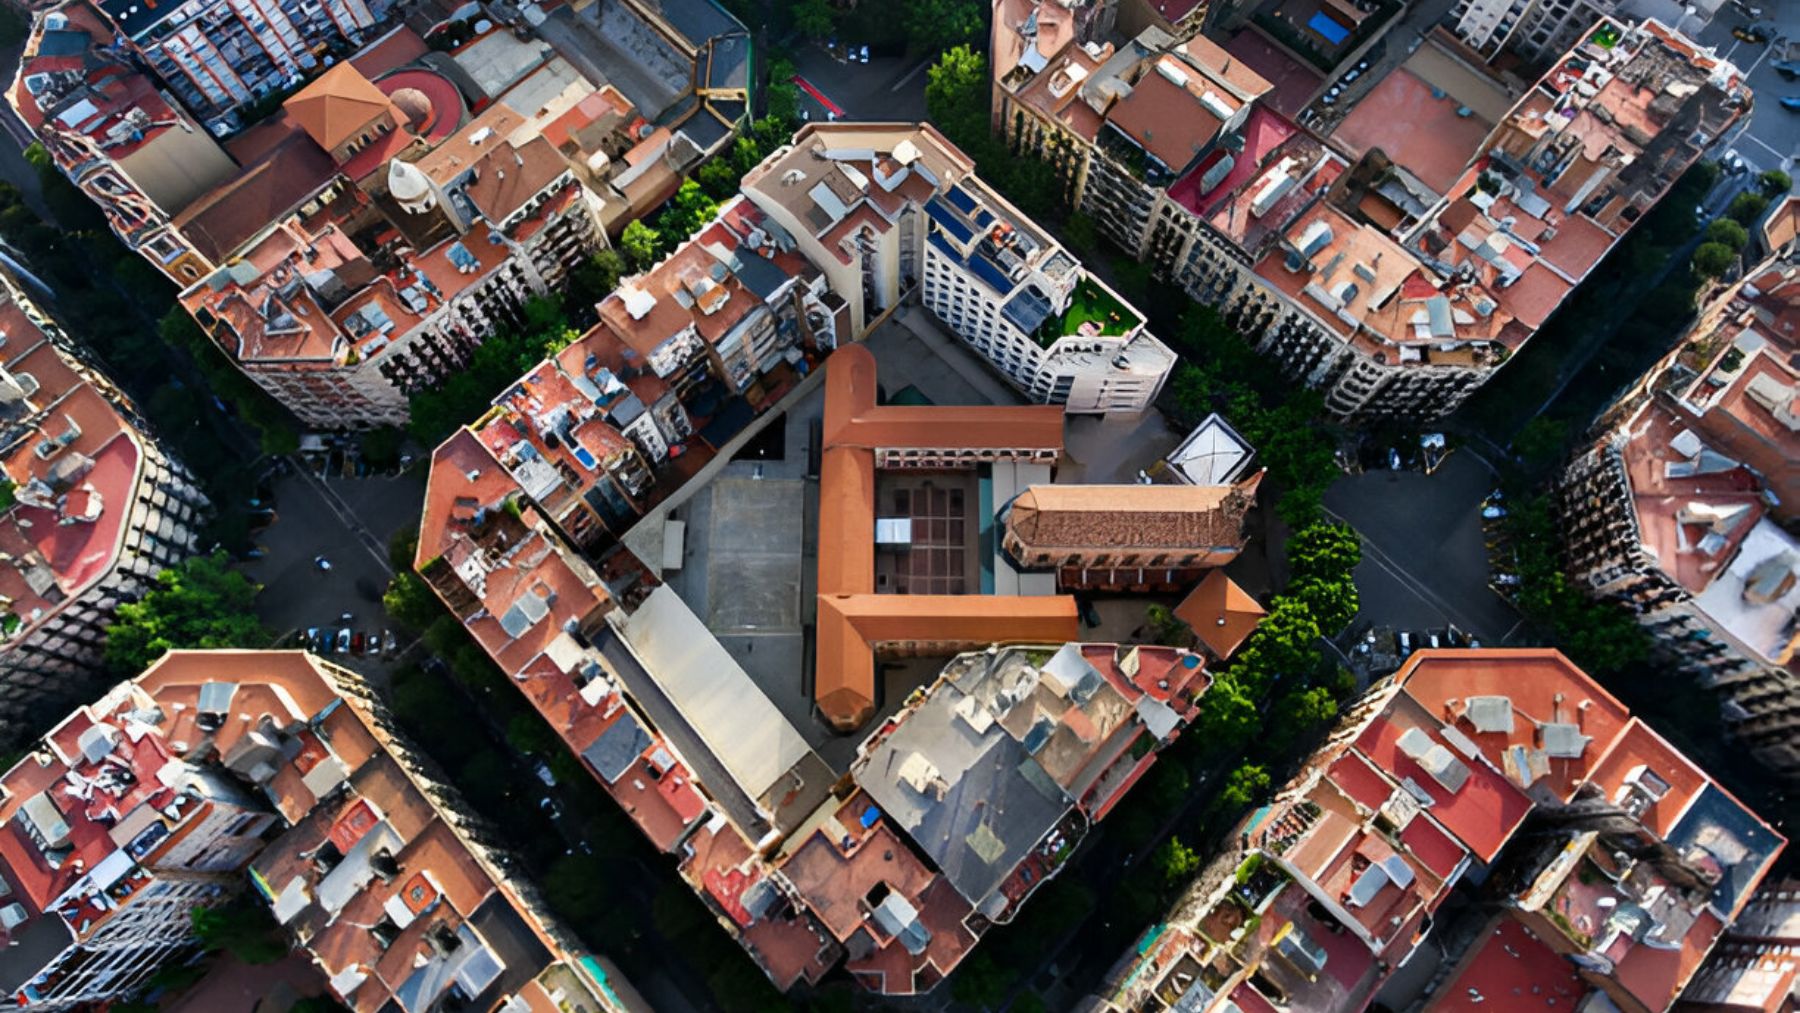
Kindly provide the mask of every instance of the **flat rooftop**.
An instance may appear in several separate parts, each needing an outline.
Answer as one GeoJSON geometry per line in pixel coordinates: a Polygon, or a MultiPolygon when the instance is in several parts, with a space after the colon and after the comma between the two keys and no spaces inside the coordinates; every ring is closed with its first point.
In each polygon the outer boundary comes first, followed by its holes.
{"type": "Polygon", "coordinates": [[[1402,66],[1389,73],[1355,107],[1330,137],[1355,157],[1377,149],[1441,195],[1449,192],[1494,125],[1460,98],[1402,66]]]}

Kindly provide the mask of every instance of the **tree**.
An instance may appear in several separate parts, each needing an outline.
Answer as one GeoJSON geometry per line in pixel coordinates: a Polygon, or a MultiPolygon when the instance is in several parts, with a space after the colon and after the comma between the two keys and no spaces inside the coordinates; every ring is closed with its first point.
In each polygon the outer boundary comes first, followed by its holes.
{"type": "Polygon", "coordinates": [[[620,249],[633,272],[641,272],[649,269],[657,260],[662,240],[657,230],[647,225],[641,220],[634,220],[625,227],[620,240],[620,249]]]}
{"type": "Polygon", "coordinates": [[[582,307],[593,306],[614,291],[627,268],[625,260],[618,250],[604,249],[597,252],[570,271],[567,303],[582,307]]]}
{"type": "Polygon", "coordinates": [[[1755,224],[1769,204],[1769,198],[1760,193],[1746,192],[1737,195],[1728,207],[1726,215],[1747,227],[1755,224]]]}
{"type": "Polygon", "coordinates": [[[1790,192],[1793,186],[1791,177],[1784,171],[1777,169],[1772,169],[1764,172],[1758,177],[1759,185],[1763,193],[1772,198],[1778,198],[1790,192]]]}
{"type": "Polygon", "coordinates": [[[1156,644],[1174,647],[1187,647],[1192,645],[1194,635],[1187,623],[1175,615],[1168,606],[1158,603],[1153,603],[1146,608],[1146,622],[1150,629],[1151,638],[1156,644]]]}
{"type": "Polygon", "coordinates": [[[1345,577],[1360,563],[1362,555],[1360,541],[1355,531],[1347,525],[1318,522],[1306,526],[1295,532],[1286,543],[1285,550],[1290,570],[1297,575],[1308,577],[1345,577]]]}
{"type": "Polygon", "coordinates": [[[1257,800],[1270,784],[1270,776],[1263,766],[1245,763],[1232,771],[1218,797],[1220,806],[1227,808],[1243,808],[1257,800]]]}
{"type": "Polygon", "coordinates": [[[1719,218],[1709,224],[1705,234],[1707,242],[1721,244],[1735,251],[1743,248],[1748,240],[1748,234],[1743,225],[1730,218],[1719,218]]]}
{"type": "Polygon", "coordinates": [[[828,0],[798,0],[790,8],[794,28],[809,40],[817,41],[825,39],[833,34],[835,30],[836,10],[828,0]]]}
{"type": "Polygon", "coordinates": [[[1329,688],[1321,686],[1304,689],[1297,689],[1282,696],[1273,706],[1267,733],[1271,746],[1278,752],[1286,750],[1298,739],[1337,716],[1337,704],[1329,688]]]}
{"type": "Polygon", "coordinates": [[[718,204],[693,178],[684,181],[658,218],[658,231],[665,250],[670,250],[699,230],[716,215],[718,204]]]}
{"type": "Polygon", "coordinates": [[[1360,597],[1355,582],[1347,571],[1336,578],[1308,577],[1290,583],[1287,597],[1299,600],[1312,615],[1320,631],[1328,635],[1334,635],[1349,625],[1360,609],[1360,597]]]}
{"type": "Polygon", "coordinates": [[[276,962],[288,954],[289,947],[267,908],[243,896],[226,905],[218,907],[195,907],[190,913],[192,927],[203,948],[210,952],[227,951],[245,964],[266,964],[276,962]]]}
{"type": "Polygon", "coordinates": [[[408,569],[396,572],[383,596],[383,606],[389,617],[402,627],[414,633],[421,632],[446,613],[433,591],[416,573],[408,569]]]}
{"type": "Polygon", "coordinates": [[[958,45],[943,52],[927,72],[926,101],[929,118],[953,141],[966,149],[989,140],[988,110],[991,100],[987,58],[966,45],[958,45]]]}
{"type": "Polygon", "coordinates": [[[1199,711],[1194,721],[1194,735],[1214,753],[1236,753],[1252,741],[1260,730],[1261,720],[1255,700],[1233,675],[1234,665],[1215,679],[1212,685],[1200,699],[1199,711]]]}
{"type": "Polygon", "coordinates": [[[1178,837],[1171,835],[1158,849],[1155,856],[1156,865],[1162,874],[1165,884],[1172,886],[1185,882],[1200,866],[1202,859],[1201,854],[1185,845],[1178,837]]]}
{"type": "Polygon", "coordinates": [[[902,22],[910,48],[917,53],[939,52],[972,39],[981,31],[989,9],[974,0],[905,0],[902,12],[902,22]]]}
{"type": "Polygon", "coordinates": [[[106,635],[105,657],[108,668],[118,677],[136,676],[168,650],[186,648],[253,648],[266,646],[270,638],[252,610],[259,587],[229,567],[223,551],[207,556],[195,556],[158,574],[151,590],[138,602],[121,605],[106,635]]]}
{"type": "Polygon", "coordinates": [[[963,961],[952,977],[951,984],[952,995],[959,1002],[975,1008],[984,1009],[995,1009],[1005,994],[1013,976],[1003,968],[985,950],[977,949],[973,955],[963,961]]]}
{"type": "Polygon", "coordinates": [[[702,189],[715,200],[726,200],[737,190],[740,176],[728,159],[716,158],[702,165],[696,176],[702,189]]]}
{"type": "Polygon", "coordinates": [[[1737,263],[1738,255],[1731,247],[1715,242],[1701,243],[1692,257],[1692,267],[1695,273],[1703,277],[1715,279],[1723,277],[1737,263]]]}
{"type": "Polygon", "coordinates": [[[1527,468],[1535,472],[1553,463],[1561,457],[1568,435],[1566,422],[1541,415],[1535,417],[1520,430],[1511,443],[1511,449],[1523,462],[1527,468]]]}

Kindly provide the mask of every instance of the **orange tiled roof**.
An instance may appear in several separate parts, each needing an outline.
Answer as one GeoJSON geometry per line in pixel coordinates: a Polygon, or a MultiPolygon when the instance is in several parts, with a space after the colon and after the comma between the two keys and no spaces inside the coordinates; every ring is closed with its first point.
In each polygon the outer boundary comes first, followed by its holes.
{"type": "Polygon", "coordinates": [[[1174,615],[1188,624],[1211,651],[1221,659],[1228,658],[1257,627],[1266,610],[1247,592],[1225,575],[1223,570],[1215,569],[1174,608],[1174,615]]]}
{"type": "Polygon", "coordinates": [[[390,105],[390,99],[348,62],[337,64],[283,103],[284,110],[322,148],[332,152],[363,129],[390,105]]]}
{"type": "Polygon", "coordinates": [[[875,357],[862,345],[839,348],[827,362],[818,548],[818,649],[814,697],[827,720],[840,729],[852,730],[867,720],[874,708],[874,644],[905,641],[969,645],[1011,640],[1061,642],[1076,639],[1077,625],[1073,599],[993,596],[891,596],[874,594],[875,450],[1062,449],[1062,411],[1054,407],[877,407],[875,357]]]}

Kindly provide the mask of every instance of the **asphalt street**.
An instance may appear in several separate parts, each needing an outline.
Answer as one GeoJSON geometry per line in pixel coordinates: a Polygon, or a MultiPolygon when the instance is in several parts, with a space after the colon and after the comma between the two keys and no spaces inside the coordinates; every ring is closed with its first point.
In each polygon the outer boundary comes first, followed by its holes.
{"type": "Polygon", "coordinates": [[[1520,621],[1514,609],[1488,586],[1488,564],[1480,517],[1481,501],[1496,483],[1491,467],[1467,448],[1456,450],[1431,476],[1413,471],[1372,470],[1340,479],[1327,492],[1324,502],[1327,512],[1354,527],[1364,538],[1364,558],[1354,574],[1362,605],[1356,622],[1412,630],[1453,625],[1491,645],[1500,645],[1520,621]]]}
{"type": "MultiPolygon", "coordinates": [[[[801,47],[795,58],[796,73],[846,112],[846,119],[886,122],[922,120],[926,118],[924,96],[925,74],[930,61],[911,57],[886,57],[872,54],[867,64],[842,61],[818,44],[801,47]]],[[[812,120],[827,119],[826,109],[802,89],[801,104],[803,113],[812,120]]]]}
{"type": "MultiPolygon", "coordinates": [[[[385,548],[392,535],[416,522],[423,503],[423,476],[410,474],[349,479],[321,479],[297,466],[292,473],[278,477],[273,484],[273,503],[277,520],[255,536],[265,556],[245,562],[243,570],[264,589],[257,599],[258,618],[280,635],[315,627],[343,628],[341,613],[351,612],[355,632],[378,633],[392,628],[380,599],[392,575],[385,548]],[[332,564],[330,570],[322,570],[315,561],[322,556],[332,564]]],[[[367,675],[380,675],[389,656],[346,655],[332,657],[367,675]]]]}
{"type": "Polygon", "coordinates": [[[1738,66],[1746,75],[1757,99],[1748,125],[1731,144],[1743,158],[1758,169],[1780,168],[1791,172],[1800,153],[1800,112],[1781,107],[1780,98],[1800,95],[1800,80],[1786,80],[1775,69],[1773,64],[1786,57],[1800,58],[1800,4],[1789,0],[1758,0],[1752,5],[1762,8],[1762,18],[1754,20],[1728,2],[1720,6],[1717,14],[1701,26],[1699,15],[1682,19],[1682,29],[1738,66]],[[1754,22],[1773,36],[1768,44],[1747,43],[1733,37],[1732,29],[1754,22]]]}

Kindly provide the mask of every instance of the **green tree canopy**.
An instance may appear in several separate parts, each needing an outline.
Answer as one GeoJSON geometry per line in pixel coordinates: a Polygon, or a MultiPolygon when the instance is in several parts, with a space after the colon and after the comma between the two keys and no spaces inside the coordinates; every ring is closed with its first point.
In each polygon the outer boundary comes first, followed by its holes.
{"type": "Polygon", "coordinates": [[[986,57],[967,45],[958,45],[943,52],[927,72],[926,101],[929,118],[953,141],[967,149],[977,142],[987,141],[989,135],[988,110],[990,102],[990,84],[986,57]]]}
{"type": "Polygon", "coordinates": [[[1747,227],[1753,225],[1760,217],[1769,204],[1769,198],[1760,193],[1752,192],[1745,192],[1737,195],[1727,208],[1727,215],[1747,227]]]}
{"type": "Polygon", "coordinates": [[[930,54],[972,40],[982,31],[989,8],[975,0],[904,0],[902,11],[903,24],[910,48],[915,52],[930,54]]]}
{"type": "Polygon", "coordinates": [[[269,635],[255,616],[252,605],[260,588],[229,566],[223,551],[211,555],[193,557],[158,574],[151,590],[138,602],[121,605],[106,635],[105,658],[109,670],[121,677],[134,677],[171,648],[258,648],[268,645],[269,635]]]}
{"type": "Polygon", "coordinates": [[[836,27],[836,10],[829,0],[797,0],[789,9],[795,29],[805,38],[815,41],[823,40],[832,35],[836,27]]]}
{"type": "Polygon", "coordinates": [[[1298,576],[1332,578],[1346,576],[1360,563],[1362,556],[1360,539],[1349,525],[1317,522],[1295,531],[1286,543],[1285,550],[1290,570],[1298,576]]]}
{"type": "Polygon", "coordinates": [[[1716,279],[1724,276],[1737,262],[1738,254],[1734,249],[1721,243],[1709,241],[1700,245],[1693,254],[1692,264],[1693,270],[1701,276],[1716,279]]]}
{"type": "Polygon", "coordinates": [[[1268,723],[1268,737],[1272,746],[1278,750],[1285,750],[1298,740],[1337,716],[1337,704],[1330,690],[1322,685],[1313,688],[1297,689],[1280,697],[1273,706],[1268,723]]]}
{"type": "Polygon", "coordinates": [[[245,964],[272,964],[287,955],[289,947],[280,930],[267,908],[244,895],[222,907],[194,907],[190,913],[192,927],[203,948],[209,951],[227,951],[245,964]]]}
{"type": "Polygon", "coordinates": [[[1792,180],[1789,174],[1779,169],[1771,169],[1762,173],[1758,178],[1760,187],[1764,193],[1772,198],[1780,198],[1792,190],[1792,180]]]}
{"type": "Polygon", "coordinates": [[[1221,805],[1227,808],[1240,808],[1248,806],[1259,799],[1270,785],[1270,775],[1262,765],[1245,763],[1232,771],[1218,797],[1221,805]]]}
{"type": "Polygon", "coordinates": [[[1202,855],[1185,844],[1177,837],[1172,834],[1157,850],[1155,857],[1156,864],[1166,884],[1173,885],[1184,883],[1200,867],[1202,855]]]}
{"type": "Polygon", "coordinates": [[[604,249],[597,252],[575,267],[569,274],[567,300],[569,304],[577,306],[593,306],[615,290],[621,277],[625,274],[627,266],[623,255],[616,249],[604,249]]]}
{"type": "Polygon", "coordinates": [[[619,246],[631,270],[636,273],[647,270],[657,261],[661,243],[661,237],[657,230],[647,225],[641,219],[630,222],[622,233],[619,246]]]}
{"type": "Polygon", "coordinates": [[[1554,463],[1562,455],[1568,436],[1568,428],[1566,422],[1544,415],[1535,417],[1520,430],[1511,443],[1511,450],[1522,459],[1526,467],[1535,471],[1554,463]]]}
{"type": "Polygon", "coordinates": [[[1261,719],[1256,700],[1232,674],[1232,670],[1228,669],[1217,677],[1206,693],[1200,697],[1198,713],[1193,723],[1193,734],[1212,751],[1227,753],[1238,752],[1251,742],[1260,731],[1261,719]]]}
{"type": "Polygon", "coordinates": [[[1748,234],[1743,225],[1730,218],[1721,218],[1713,221],[1708,225],[1705,235],[1708,242],[1721,244],[1735,251],[1743,248],[1748,240],[1748,234]]]}

